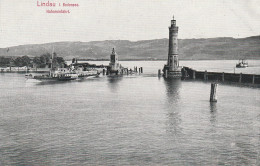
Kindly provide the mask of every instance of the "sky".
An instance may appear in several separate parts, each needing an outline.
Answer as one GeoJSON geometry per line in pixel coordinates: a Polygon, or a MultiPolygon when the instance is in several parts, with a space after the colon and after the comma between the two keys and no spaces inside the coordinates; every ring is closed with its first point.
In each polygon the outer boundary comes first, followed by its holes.
{"type": "Polygon", "coordinates": [[[199,38],[228,37],[240,38],[260,35],[260,0],[49,0],[50,3],[56,3],[56,7],[36,6],[39,4],[48,2],[48,0],[0,0],[0,48],[4,48],[14,46],[28,44],[37,44],[64,41],[79,41],[84,42],[91,41],[114,40],[129,40],[133,41],[168,38],[168,27],[173,16],[177,21],[179,28],[178,38],[182,39],[199,38]],[[46,13],[46,10],[69,10],[71,13],[46,13]],[[78,7],[62,7],[62,3],[78,4],[78,7]],[[61,2],[61,7],[57,5],[61,2]]]}

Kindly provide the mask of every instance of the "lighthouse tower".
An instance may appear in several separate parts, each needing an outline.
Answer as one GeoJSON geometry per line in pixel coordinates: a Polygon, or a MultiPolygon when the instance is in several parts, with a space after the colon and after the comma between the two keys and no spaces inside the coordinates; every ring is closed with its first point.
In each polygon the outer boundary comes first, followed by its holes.
{"type": "Polygon", "coordinates": [[[169,42],[168,55],[168,59],[167,63],[164,67],[163,70],[165,78],[166,77],[179,78],[182,76],[181,73],[181,67],[179,67],[178,52],[178,26],[176,26],[176,21],[173,15],[173,19],[171,21],[171,25],[169,28],[169,42]]]}
{"type": "Polygon", "coordinates": [[[118,61],[118,57],[117,53],[116,53],[114,48],[113,47],[112,52],[110,56],[110,61],[109,65],[110,69],[110,73],[114,73],[112,72],[117,73],[120,71],[120,65],[118,61]]]}

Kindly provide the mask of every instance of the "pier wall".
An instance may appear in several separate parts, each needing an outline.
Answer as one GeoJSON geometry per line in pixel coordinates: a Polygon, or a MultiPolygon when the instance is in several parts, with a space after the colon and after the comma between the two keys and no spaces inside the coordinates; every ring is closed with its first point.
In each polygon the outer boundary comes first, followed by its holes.
{"type": "Polygon", "coordinates": [[[25,72],[40,73],[49,72],[50,69],[48,68],[35,68],[19,67],[0,67],[0,73],[27,73],[25,72]]]}
{"type": "Polygon", "coordinates": [[[260,75],[252,74],[234,73],[215,72],[201,71],[197,71],[191,68],[187,67],[182,67],[187,71],[188,75],[188,78],[193,79],[206,80],[204,81],[211,80],[209,81],[227,82],[245,83],[248,84],[260,84],[260,75]]]}

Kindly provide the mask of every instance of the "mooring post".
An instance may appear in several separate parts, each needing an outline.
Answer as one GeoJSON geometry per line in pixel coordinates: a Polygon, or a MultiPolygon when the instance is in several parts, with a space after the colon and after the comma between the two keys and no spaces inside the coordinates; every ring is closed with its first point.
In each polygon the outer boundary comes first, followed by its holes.
{"type": "Polygon", "coordinates": [[[205,70],[204,75],[204,80],[207,80],[207,70],[205,70]]]}
{"type": "Polygon", "coordinates": [[[255,75],[253,75],[252,78],[252,84],[256,83],[255,82],[255,75]]]}
{"type": "Polygon", "coordinates": [[[222,82],[224,82],[224,71],[222,74],[222,82]]]}
{"type": "Polygon", "coordinates": [[[197,71],[193,70],[193,79],[196,79],[196,72],[197,71]]]}
{"type": "Polygon", "coordinates": [[[239,83],[243,82],[242,81],[242,73],[240,73],[239,79],[239,83]]]}
{"type": "Polygon", "coordinates": [[[217,102],[217,93],[216,95],[217,89],[217,85],[219,84],[215,83],[211,83],[211,87],[210,98],[210,102],[217,102]]]}
{"type": "Polygon", "coordinates": [[[141,67],[141,73],[143,73],[143,67],[141,67]]]}
{"type": "Polygon", "coordinates": [[[127,67],[126,71],[127,69],[127,75],[129,75],[129,71],[127,67]]]}
{"type": "Polygon", "coordinates": [[[161,69],[158,69],[158,77],[162,76],[161,75],[161,69]]]}
{"type": "Polygon", "coordinates": [[[165,78],[169,77],[168,76],[168,70],[165,70],[165,78]]]}
{"type": "Polygon", "coordinates": [[[139,74],[141,71],[141,69],[139,67],[138,70],[139,74]]]}
{"type": "Polygon", "coordinates": [[[105,75],[105,69],[103,69],[103,75],[105,75]]]}

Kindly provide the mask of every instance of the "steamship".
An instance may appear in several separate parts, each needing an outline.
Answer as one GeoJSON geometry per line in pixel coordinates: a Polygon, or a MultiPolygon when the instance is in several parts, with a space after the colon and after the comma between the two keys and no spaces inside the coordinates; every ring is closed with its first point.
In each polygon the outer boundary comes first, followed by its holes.
{"type": "Polygon", "coordinates": [[[50,70],[48,74],[38,75],[36,75],[28,74],[24,76],[28,79],[32,79],[44,82],[47,81],[66,81],[83,79],[87,77],[94,77],[99,75],[101,73],[97,70],[87,70],[82,66],[77,66],[76,69],[73,65],[69,65],[71,66],[67,68],[59,68],[55,69],[53,66],[53,54],[52,57],[51,62],[51,66],[50,70]]]}

